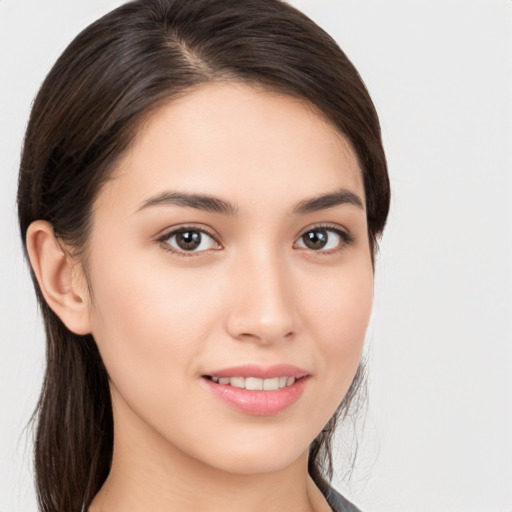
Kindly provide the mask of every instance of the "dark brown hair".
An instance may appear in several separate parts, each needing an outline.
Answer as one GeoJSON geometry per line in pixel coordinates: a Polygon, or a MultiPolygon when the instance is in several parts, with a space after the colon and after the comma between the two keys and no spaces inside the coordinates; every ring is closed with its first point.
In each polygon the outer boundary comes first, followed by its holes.
{"type": "MultiPolygon", "coordinates": [[[[304,15],[281,0],[137,0],[121,6],[86,28],[66,49],[47,76],[35,100],[26,133],[20,169],[18,196],[19,220],[24,245],[28,226],[37,218],[51,222],[56,236],[84,258],[91,222],[91,210],[98,193],[131,141],[144,117],[159,106],[199,85],[214,81],[240,81],[306,100],[330,120],[351,141],[363,173],[369,238],[373,258],[377,239],[384,227],[389,207],[389,184],[377,113],[359,74],[331,37],[304,15]]],[[[86,510],[109,474],[113,444],[113,424],[108,377],[92,335],[78,336],[67,329],[44,300],[33,275],[35,287],[45,323],[47,342],[46,373],[36,412],[35,467],[39,503],[42,510],[66,512],[86,510]]],[[[351,387],[335,415],[310,448],[309,473],[320,486],[332,473],[330,441],[338,417],[348,414],[361,381],[362,371],[360,366],[351,387]]]]}

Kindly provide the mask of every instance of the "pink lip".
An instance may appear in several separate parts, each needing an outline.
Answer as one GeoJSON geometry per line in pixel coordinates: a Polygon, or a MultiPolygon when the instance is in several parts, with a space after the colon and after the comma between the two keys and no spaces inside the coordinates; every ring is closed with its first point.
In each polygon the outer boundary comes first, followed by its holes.
{"type": "Polygon", "coordinates": [[[309,373],[300,368],[289,365],[275,365],[269,366],[246,365],[228,368],[213,372],[208,376],[223,377],[255,377],[259,378],[294,377],[298,380],[292,385],[275,390],[248,390],[228,385],[220,384],[204,377],[202,380],[209,390],[229,405],[243,413],[260,416],[266,416],[275,415],[283,411],[298,401],[303,392],[309,377],[309,373]]]}

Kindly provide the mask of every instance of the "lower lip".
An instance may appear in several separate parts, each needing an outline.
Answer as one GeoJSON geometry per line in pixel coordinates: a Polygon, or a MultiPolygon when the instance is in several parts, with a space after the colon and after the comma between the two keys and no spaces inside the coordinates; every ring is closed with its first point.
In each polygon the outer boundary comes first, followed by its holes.
{"type": "Polygon", "coordinates": [[[293,385],[275,390],[266,391],[262,390],[249,390],[228,385],[224,385],[216,383],[211,380],[203,378],[204,382],[214,394],[229,404],[243,413],[260,416],[266,416],[275,415],[283,411],[291,406],[298,401],[304,390],[308,377],[297,379],[293,385]]]}

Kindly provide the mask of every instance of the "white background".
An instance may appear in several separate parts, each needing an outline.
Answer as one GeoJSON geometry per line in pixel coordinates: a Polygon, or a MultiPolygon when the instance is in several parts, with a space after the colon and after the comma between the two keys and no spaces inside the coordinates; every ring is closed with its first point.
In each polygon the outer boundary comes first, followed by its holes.
{"type": "MultiPolygon", "coordinates": [[[[377,268],[375,311],[369,336],[370,406],[356,471],[349,482],[335,481],[336,485],[367,512],[512,512],[512,28],[512,2],[508,0],[302,0],[293,2],[332,34],[357,67],[368,86],[380,114],[393,189],[392,209],[377,268]]],[[[0,175],[0,316],[1,325],[0,366],[0,512],[36,510],[30,466],[31,446],[24,428],[34,407],[41,381],[44,356],[42,327],[37,315],[33,290],[22,258],[16,225],[15,194],[20,147],[32,99],[49,68],[74,35],[101,14],[122,3],[114,0],[0,0],[1,146],[0,175]]]]}

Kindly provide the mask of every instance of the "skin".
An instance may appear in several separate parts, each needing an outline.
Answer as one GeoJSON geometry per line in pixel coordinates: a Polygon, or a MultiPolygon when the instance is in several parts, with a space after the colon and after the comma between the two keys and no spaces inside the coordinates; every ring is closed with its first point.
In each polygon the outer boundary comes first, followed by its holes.
{"type": "Polygon", "coordinates": [[[114,457],[111,473],[89,510],[93,511],[236,511],[329,510],[327,503],[307,474],[307,451],[346,393],[357,368],[372,307],[373,275],[364,207],[346,203],[307,213],[293,213],[297,203],[344,189],[359,197],[364,206],[364,189],[359,165],[349,142],[311,106],[299,100],[245,85],[224,83],[205,85],[155,111],[139,130],[138,136],[94,204],[92,232],[86,251],[87,273],[57,245],[50,225],[38,220],[30,227],[27,240],[31,261],[47,301],[72,332],[93,334],[110,377],[115,429],[114,457]],[[249,363],[268,364],[287,363],[306,369],[310,375],[301,398],[291,407],[273,416],[253,416],[234,409],[207,390],[202,376],[212,370],[249,363]],[[172,204],[140,205],[166,191],[205,194],[234,204],[236,216],[172,204]],[[169,252],[169,245],[180,251],[176,238],[161,239],[174,229],[185,226],[209,232],[197,252],[169,252]],[[348,233],[354,240],[348,244],[333,231],[327,231],[329,250],[307,248],[302,236],[321,224],[348,233]]]}

